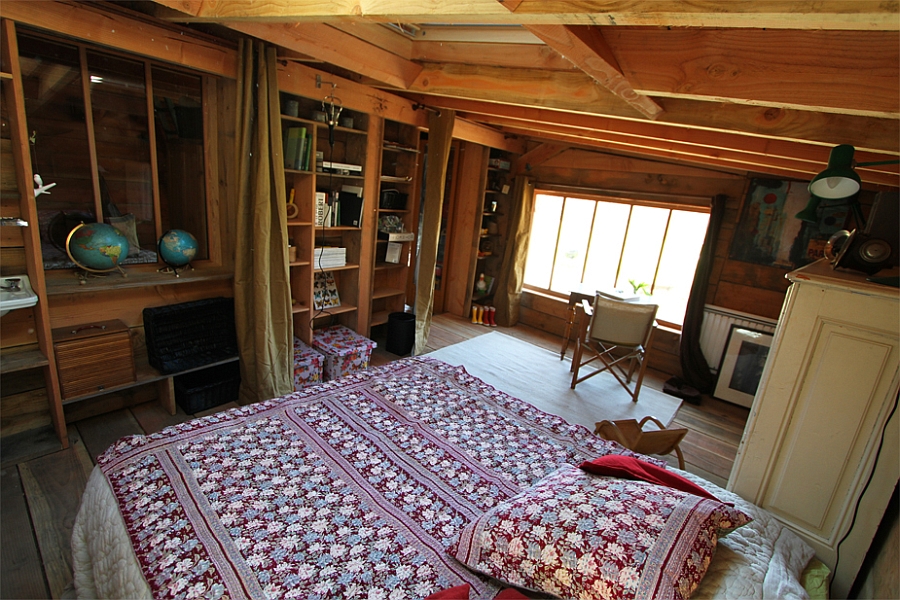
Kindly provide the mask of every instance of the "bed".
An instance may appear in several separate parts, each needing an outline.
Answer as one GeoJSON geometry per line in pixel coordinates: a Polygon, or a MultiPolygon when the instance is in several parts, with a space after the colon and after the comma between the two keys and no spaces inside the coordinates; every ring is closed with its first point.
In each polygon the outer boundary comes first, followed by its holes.
{"type": "MultiPolygon", "coordinates": [[[[393,600],[420,598],[467,583],[473,598],[492,598],[511,583],[540,598],[534,587],[485,575],[487,571],[461,562],[463,542],[488,539],[484,530],[493,523],[503,529],[528,493],[543,493],[554,480],[607,486],[598,496],[606,507],[618,506],[619,480],[589,475],[573,466],[604,456],[619,456],[656,466],[663,463],[634,453],[492,387],[460,368],[426,356],[407,358],[275,399],[192,420],[150,435],[124,437],[99,457],[82,499],[72,534],[75,587],[80,598],[359,598],[393,600]]],[[[762,510],[701,478],[671,469],[753,520],[731,531],[721,529],[706,560],[688,559],[704,568],[691,597],[730,598],[806,598],[799,575],[813,556],[812,549],[762,510]]],[[[548,519],[538,508],[557,506],[553,518],[579,524],[563,537],[582,542],[585,519],[568,515],[547,495],[525,507],[531,518],[548,519]]],[[[585,567],[561,551],[556,576],[563,577],[564,566],[585,567]]],[[[657,515],[631,508],[617,516],[631,521],[636,513],[657,521],[657,515]]],[[[674,494],[653,489],[652,496],[667,503],[674,494]]],[[[641,592],[638,582],[623,582],[625,592],[641,592]]],[[[581,509],[592,512],[602,505],[588,506],[582,496],[581,509]]],[[[580,597],[602,597],[597,589],[580,597]]],[[[562,501],[581,497],[568,491],[562,501]]],[[[554,527],[539,527],[548,536],[554,527]]]]}

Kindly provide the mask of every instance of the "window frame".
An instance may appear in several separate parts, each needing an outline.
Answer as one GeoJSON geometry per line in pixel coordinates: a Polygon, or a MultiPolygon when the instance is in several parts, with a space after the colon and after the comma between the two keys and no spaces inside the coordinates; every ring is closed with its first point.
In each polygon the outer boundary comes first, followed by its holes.
{"type": "MultiPolygon", "coordinates": [[[[660,199],[661,194],[647,194],[636,192],[616,191],[615,193],[596,190],[578,189],[561,186],[535,184],[534,198],[540,195],[563,196],[561,215],[565,212],[566,199],[573,198],[598,202],[604,202],[664,209],[670,211],[667,219],[651,288],[651,292],[658,277],[661,259],[672,218],[672,210],[709,214],[711,210],[708,198],[673,195],[667,199],[660,199]]],[[[569,294],[528,284],[523,282],[523,290],[568,301],[569,294]]],[[[580,275],[583,282],[592,240],[596,216],[596,208],[592,218],[588,242],[585,248],[585,261],[580,275]]],[[[622,240],[616,272],[617,280],[620,270],[625,246],[628,240],[628,230],[633,212],[629,210],[626,232],[622,240]]],[[[559,243],[559,237],[563,222],[560,218],[551,266],[550,280],[552,283],[559,243]]],[[[662,325],[678,331],[684,329],[681,324],[659,319],[656,320],[662,325]]]]}
{"type": "MultiPolygon", "coordinates": [[[[151,73],[154,66],[200,78],[201,110],[203,122],[203,139],[205,190],[204,200],[206,228],[206,258],[190,263],[196,267],[217,267],[223,264],[217,206],[218,202],[217,176],[213,169],[218,153],[216,136],[209,130],[216,127],[211,107],[214,101],[216,77],[197,69],[118,49],[84,41],[80,39],[47,32],[33,27],[21,25],[16,28],[16,35],[24,35],[74,47],[78,50],[86,112],[90,112],[92,105],[89,82],[85,81],[89,71],[86,54],[92,52],[142,63],[144,71],[145,93],[148,106],[148,132],[150,151],[149,163],[151,171],[151,181],[154,221],[157,241],[162,234],[160,178],[157,151],[156,116],[153,109],[154,89],[151,73]]],[[[91,171],[91,179],[94,192],[94,214],[102,214],[102,198],[99,174],[95,166],[91,171]]],[[[134,263],[126,265],[129,270],[155,272],[166,265],[157,252],[157,261],[153,263],[134,263]]],[[[86,125],[91,162],[95,165],[97,161],[93,125],[88,119],[86,125]]],[[[45,273],[52,274],[67,271],[65,269],[45,269],[45,273]]],[[[15,55],[14,60],[19,61],[20,57],[15,55]]]]}

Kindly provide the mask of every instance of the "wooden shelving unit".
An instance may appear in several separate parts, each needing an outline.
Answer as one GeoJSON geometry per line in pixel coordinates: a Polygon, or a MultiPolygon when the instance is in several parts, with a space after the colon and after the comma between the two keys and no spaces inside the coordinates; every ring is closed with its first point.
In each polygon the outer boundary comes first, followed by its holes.
{"type": "MultiPolygon", "coordinates": [[[[404,232],[418,233],[418,225],[421,157],[422,153],[419,130],[412,126],[385,119],[381,146],[378,203],[376,214],[376,226],[380,232],[384,227],[383,223],[389,220],[401,222],[404,232]]],[[[370,329],[387,323],[391,312],[405,312],[405,307],[414,303],[414,292],[412,276],[416,260],[417,236],[411,240],[399,242],[390,242],[382,235],[376,235],[375,246],[372,253],[374,265],[370,298],[370,329]],[[389,244],[399,244],[399,255],[394,262],[387,262],[389,244]]]]}
{"type": "Polygon", "coordinates": [[[334,197],[345,185],[364,189],[364,199],[371,195],[365,190],[369,116],[364,113],[347,110],[342,111],[341,120],[352,119],[353,127],[336,125],[332,135],[327,124],[315,119],[321,108],[321,101],[281,92],[283,140],[289,140],[291,127],[305,129],[302,139],[307,140],[308,148],[301,163],[288,164],[289,145],[285,145],[285,183],[289,201],[287,226],[290,244],[296,248],[296,259],[289,262],[292,299],[293,334],[309,345],[315,328],[336,324],[342,324],[356,331],[360,330],[359,306],[366,301],[367,285],[361,282],[361,261],[369,260],[362,243],[362,214],[359,226],[339,225],[329,226],[334,197]],[[316,272],[328,271],[333,275],[340,299],[340,307],[316,308],[314,281],[316,272]],[[315,258],[315,248],[323,246],[335,246],[346,248],[346,265],[337,267],[320,267],[315,258]],[[355,165],[361,170],[351,172],[325,172],[322,162],[355,165]],[[325,193],[328,200],[324,223],[317,221],[317,194],[325,193]],[[287,103],[297,107],[297,117],[286,113],[287,103]]]}

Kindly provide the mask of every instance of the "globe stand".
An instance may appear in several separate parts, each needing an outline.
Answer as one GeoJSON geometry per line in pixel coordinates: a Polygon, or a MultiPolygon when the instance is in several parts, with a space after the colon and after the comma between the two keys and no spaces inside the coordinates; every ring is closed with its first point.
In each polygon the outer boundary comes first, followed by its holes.
{"type": "MultiPolygon", "coordinates": [[[[78,277],[80,285],[85,285],[88,279],[95,278],[105,278],[113,271],[97,271],[83,268],[85,267],[76,263],[75,275],[78,277]]],[[[127,277],[127,273],[120,267],[116,267],[123,277],[127,277]]]]}
{"type": "Polygon", "coordinates": [[[185,265],[180,267],[167,266],[159,269],[158,268],[158,272],[166,274],[170,273],[174,274],[176,278],[180,277],[180,273],[189,270],[193,271],[194,270],[191,264],[189,263],[185,265]]]}

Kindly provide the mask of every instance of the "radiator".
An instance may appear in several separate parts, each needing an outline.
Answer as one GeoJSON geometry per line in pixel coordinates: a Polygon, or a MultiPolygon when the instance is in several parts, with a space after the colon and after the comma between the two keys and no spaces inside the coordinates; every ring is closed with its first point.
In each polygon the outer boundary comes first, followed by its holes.
{"type": "Polygon", "coordinates": [[[732,325],[739,325],[746,328],[770,333],[774,333],[777,321],[763,317],[710,305],[705,305],[700,340],[701,349],[706,360],[712,371],[718,372],[719,364],[727,342],[729,333],[732,325]]]}

